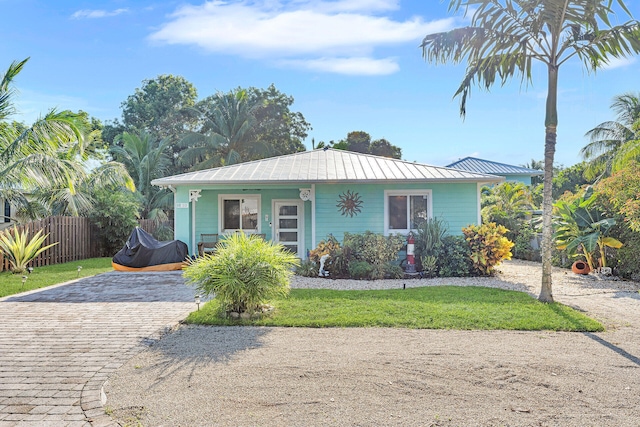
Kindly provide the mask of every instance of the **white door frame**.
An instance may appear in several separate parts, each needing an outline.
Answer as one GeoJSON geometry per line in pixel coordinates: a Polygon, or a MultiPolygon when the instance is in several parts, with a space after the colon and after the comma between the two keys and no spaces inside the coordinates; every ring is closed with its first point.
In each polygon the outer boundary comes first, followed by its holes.
{"type": "Polygon", "coordinates": [[[298,239],[297,244],[298,248],[298,252],[297,254],[299,258],[304,259],[305,257],[305,245],[304,202],[300,199],[273,199],[272,202],[273,225],[272,232],[272,240],[279,243],[279,222],[280,216],[277,208],[279,204],[292,205],[298,206],[298,212],[297,216],[298,222],[298,229],[297,227],[298,239]]]}

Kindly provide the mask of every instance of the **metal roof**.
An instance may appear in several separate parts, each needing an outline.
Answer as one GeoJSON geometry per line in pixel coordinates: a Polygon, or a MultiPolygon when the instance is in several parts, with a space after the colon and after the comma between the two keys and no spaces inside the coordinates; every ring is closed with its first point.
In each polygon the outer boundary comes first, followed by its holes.
{"type": "Polygon", "coordinates": [[[404,182],[408,181],[419,182],[497,182],[503,179],[496,176],[410,162],[394,159],[334,149],[318,149],[313,151],[309,151],[194,172],[171,176],[153,180],[151,184],[161,186],[223,184],[263,184],[361,182],[404,182]]]}
{"type": "Polygon", "coordinates": [[[500,175],[527,175],[534,176],[543,175],[544,171],[517,166],[500,163],[471,157],[466,157],[446,166],[447,167],[477,173],[500,175]]]}

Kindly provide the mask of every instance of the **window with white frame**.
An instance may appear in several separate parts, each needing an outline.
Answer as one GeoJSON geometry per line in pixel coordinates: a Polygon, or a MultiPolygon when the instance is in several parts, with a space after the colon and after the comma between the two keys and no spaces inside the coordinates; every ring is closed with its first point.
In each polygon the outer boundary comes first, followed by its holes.
{"type": "Polygon", "coordinates": [[[260,201],[258,196],[247,196],[221,195],[219,198],[220,216],[220,229],[224,232],[243,231],[251,233],[255,232],[259,232],[259,211],[260,201]]]}
{"type": "Polygon", "coordinates": [[[389,190],[385,192],[385,234],[394,233],[406,234],[419,228],[420,224],[431,217],[431,208],[430,204],[431,190],[389,190]]]}

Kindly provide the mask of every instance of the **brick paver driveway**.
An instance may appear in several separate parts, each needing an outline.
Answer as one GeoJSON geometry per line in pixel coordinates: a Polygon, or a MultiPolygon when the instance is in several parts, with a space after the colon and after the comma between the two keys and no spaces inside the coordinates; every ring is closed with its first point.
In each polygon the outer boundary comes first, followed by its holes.
{"type": "Polygon", "coordinates": [[[195,308],[193,289],[185,286],[180,272],[160,273],[123,273],[113,272],[73,282],[69,284],[0,299],[0,426],[92,426],[113,425],[102,406],[102,386],[111,373],[134,354],[152,343],[195,308]]]}

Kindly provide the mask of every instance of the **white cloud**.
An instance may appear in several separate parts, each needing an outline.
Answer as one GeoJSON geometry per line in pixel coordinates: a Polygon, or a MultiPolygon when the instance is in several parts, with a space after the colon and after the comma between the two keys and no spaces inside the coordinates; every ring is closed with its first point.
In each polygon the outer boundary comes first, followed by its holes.
{"type": "Polygon", "coordinates": [[[618,68],[622,68],[633,64],[637,61],[635,57],[621,58],[615,58],[611,57],[605,66],[600,69],[605,70],[610,70],[618,68]]]}
{"type": "Polygon", "coordinates": [[[389,74],[400,69],[395,58],[374,58],[375,48],[394,46],[410,43],[417,46],[426,34],[449,29],[454,22],[453,18],[430,22],[426,22],[420,17],[399,21],[383,14],[399,8],[398,0],[292,0],[288,2],[273,0],[256,1],[246,0],[239,2],[210,1],[198,6],[189,5],[179,8],[161,28],[150,36],[150,40],[163,43],[195,45],[209,52],[243,56],[249,58],[274,60],[279,63],[321,71],[348,74],[376,74],[389,74]]]}
{"type": "Polygon", "coordinates": [[[392,74],[398,71],[399,67],[396,61],[392,58],[376,59],[365,57],[351,57],[349,58],[326,58],[303,60],[284,60],[280,62],[282,65],[322,72],[329,72],[350,75],[385,75],[392,74]]]}
{"type": "Polygon", "coordinates": [[[124,8],[120,8],[112,11],[100,10],[93,10],[85,9],[76,11],[71,17],[75,19],[83,19],[87,18],[90,19],[110,17],[119,15],[128,12],[128,9],[124,8]]]}

